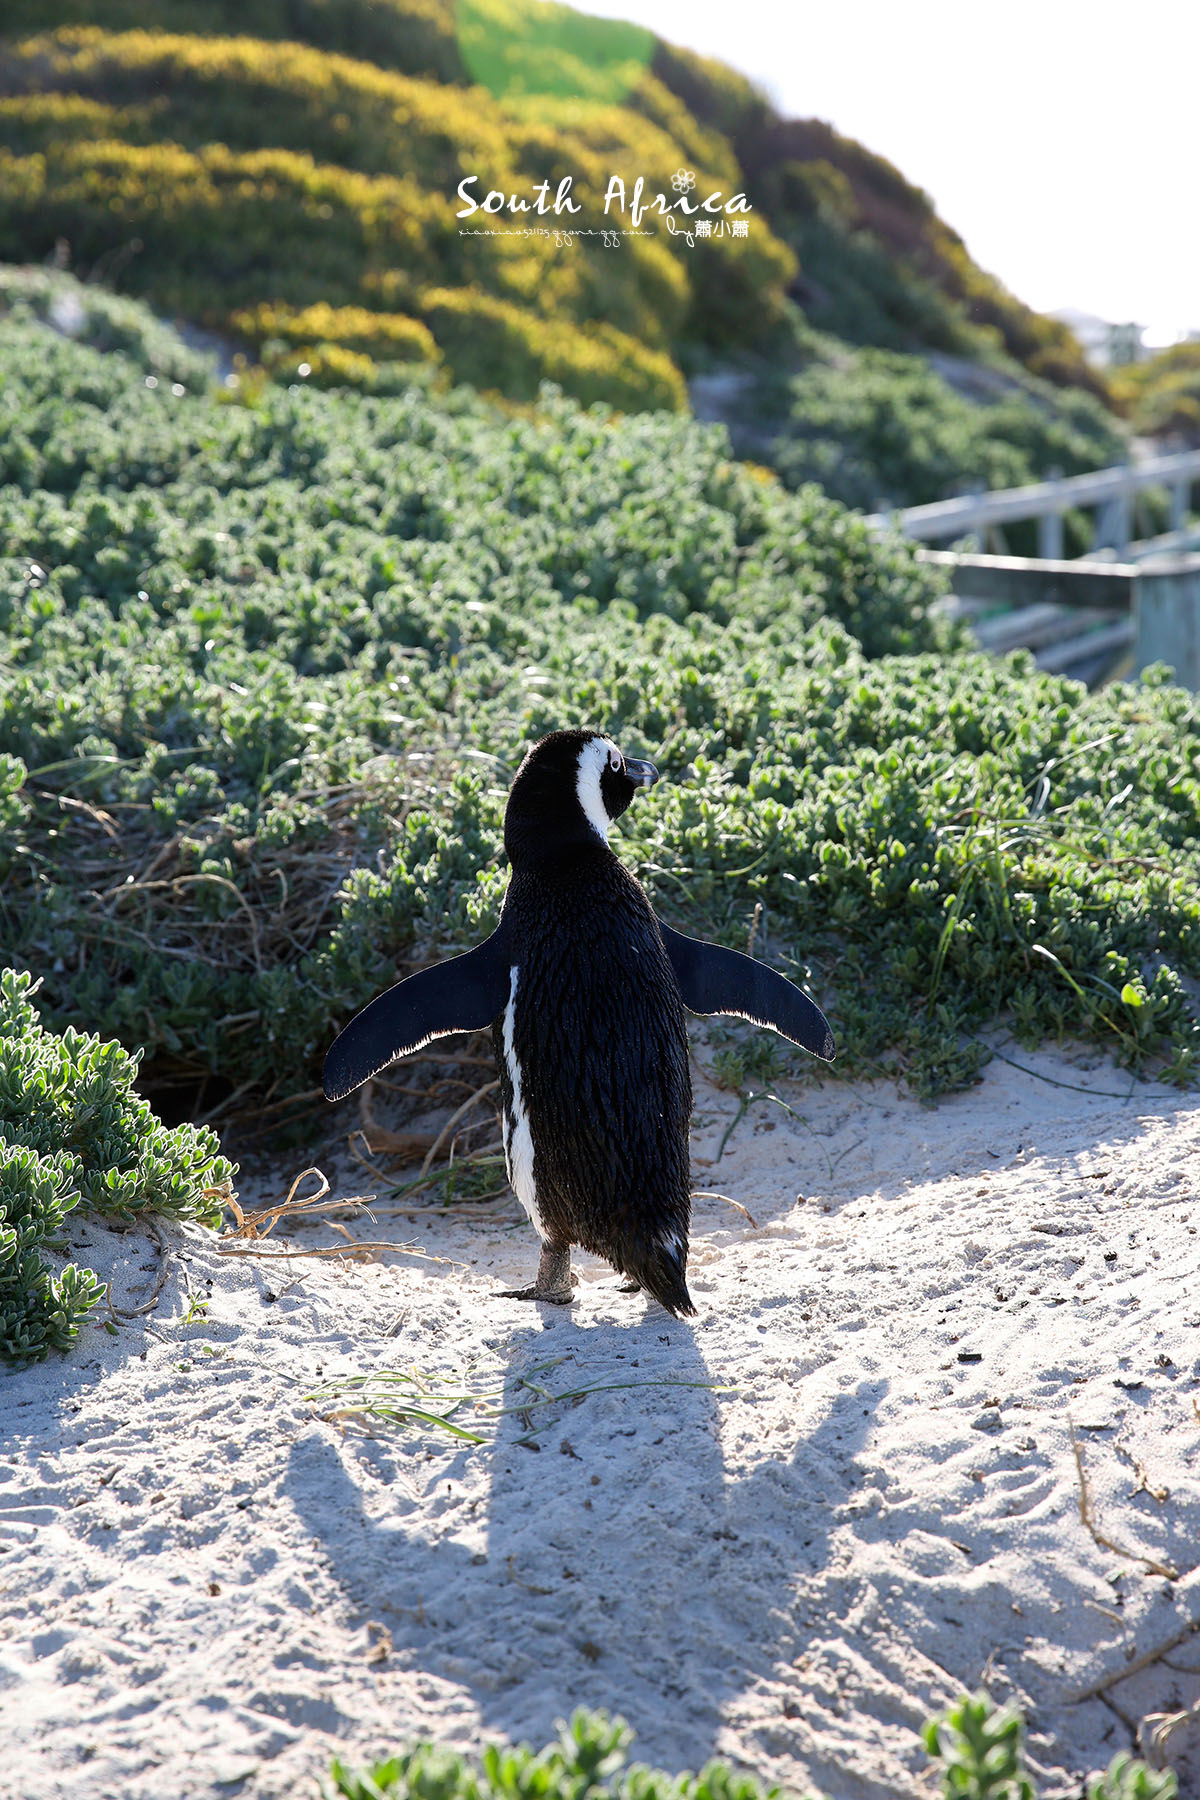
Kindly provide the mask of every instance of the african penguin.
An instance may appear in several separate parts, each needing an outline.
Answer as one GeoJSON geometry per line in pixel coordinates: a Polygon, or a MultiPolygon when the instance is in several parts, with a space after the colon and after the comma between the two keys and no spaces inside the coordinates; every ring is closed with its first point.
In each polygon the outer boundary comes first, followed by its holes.
{"type": "Polygon", "coordinates": [[[735,1014],[774,1029],[826,1061],[834,1058],[834,1040],[822,1012],[792,982],[747,956],[679,934],[657,920],[644,891],[607,845],[608,828],[659,775],[652,764],[628,758],[603,734],[579,729],[554,732],[536,744],[518,769],[505,815],[505,847],[513,870],[496,932],[477,949],[409,977],[371,1003],[342,1030],[326,1057],[323,1088],[329,1100],[342,1098],[388,1063],[449,1032],[490,1027],[501,1080],[503,1149],[511,1183],[542,1242],[536,1282],[507,1296],[566,1303],[572,1294],[571,1245],[597,1253],[677,1316],[695,1312],[685,1279],[690,1217],[689,1124],[692,1103],[685,1012],[735,1014]]]}

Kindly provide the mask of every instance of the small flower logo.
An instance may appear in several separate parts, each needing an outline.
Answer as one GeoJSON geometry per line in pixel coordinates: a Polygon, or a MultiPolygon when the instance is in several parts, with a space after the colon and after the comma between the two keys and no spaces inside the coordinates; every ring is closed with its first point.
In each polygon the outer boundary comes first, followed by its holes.
{"type": "Polygon", "coordinates": [[[695,186],[695,176],[691,171],[681,168],[671,176],[671,184],[674,191],[678,194],[685,194],[693,190],[695,186]]]}

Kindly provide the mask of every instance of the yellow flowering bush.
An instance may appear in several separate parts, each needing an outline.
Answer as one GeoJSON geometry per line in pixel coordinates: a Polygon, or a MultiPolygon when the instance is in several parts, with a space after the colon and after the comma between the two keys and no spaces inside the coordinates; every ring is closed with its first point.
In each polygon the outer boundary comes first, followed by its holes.
{"type": "Polygon", "coordinates": [[[549,378],[585,404],[601,399],[626,410],[686,410],[686,386],[671,358],[604,324],[581,328],[561,321],[545,320],[478,290],[430,289],[423,294],[422,309],[457,378],[481,388],[528,400],[536,396],[539,379],[549,378]]]}
{"type": "Polygon", "coordinates": [[[417,320],[402,314],[373,312],[361,307],[333,307],[324,302],[298,310],[269,302],[231,314],[230,323],[239,334],[257,344],[276,338],[294,346],[316,342],[379,360],[437,363],[440,359],[438,347],[427,327],[417,320]]]}
{"type": "MultiPolygon", "coordinates": [[[[625,103],[583,107],[569,99],[505,106],[484,88],[428,77],[429,61],[414,74],[330,51],[318,44],[215,34],[236,24],[229,6],[172,5],[169,20],[185,30],[157,31],[154,5],[138,14],[115,2],[87,12],[58,3],[48,10],[56,28],[5,45],[9,91],[0,102],[0,258],[48,257],[65,240],[74,263],[89,268],[120,258],[122,284],[170,313],[318,357],[322,369],[365,384],[367,364],[444,361],[452,377],[527,399],[547,377],[581,400],[678,409],[687,397],[675,354],[688,340],[749,346],[777,324],[795,260],[758,216],[748,240],[715,239],[702,252],[666,230],[604,238],[632,221],[603,207],[611,172],[673,198],[670,177],[682,163],[694,168],[698,192],[735,193],[742,185],[737,163],[721,134],[697,123],[661,80],[643,69],[625,103]],[[546,181],[550,200],[568,177],[579,213],[534,210],[537,185],[546,181]],[[479,211],[460,220],[459,183],[469,176],[479,211]],[[481,206],[493,188],[506,198],[502,218],[481,206]]],[[[436,38],[446,11],[430,5],[420,15],[436,38]]],[[[305,29],[318,32],[312,8],[301,7],[305,29]]]]}

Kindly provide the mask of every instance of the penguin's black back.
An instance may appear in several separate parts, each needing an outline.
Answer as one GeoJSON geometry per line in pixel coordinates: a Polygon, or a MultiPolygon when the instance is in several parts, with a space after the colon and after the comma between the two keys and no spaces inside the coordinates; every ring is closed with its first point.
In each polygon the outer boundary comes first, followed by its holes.
{"type": "MultiPolygon", "coordinates": [[[[694,1312],[684,1277],[690,1212],[689,1126],[692,1101],[684,1007],[646,893],[607,847],[598,842],[514,870],[503,910],[510,967],[517,970],[511,1029],[532,1145],[537,1208],[548,1243],[563,1248],[574,1242],[612,1262],[675,1313],[694,1312]]],[[[514,1100],[501,1017],[493,1031],[506,1118],[512,1119],[514,1100]]]]}

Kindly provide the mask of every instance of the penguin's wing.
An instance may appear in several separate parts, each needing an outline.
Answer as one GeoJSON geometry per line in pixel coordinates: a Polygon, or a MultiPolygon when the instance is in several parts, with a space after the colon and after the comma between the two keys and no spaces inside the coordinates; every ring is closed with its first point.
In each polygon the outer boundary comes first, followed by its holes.
{"type": "Polygon", "coordinates": [[[400,1056],[414,1052],[432,1040],[457,1031],[485,1029],[503,1012],[509,993],[509,973],[503,924],[481,945],[465,954],[417,971],[375,999],[345,1026],[327,1053],[323,1071],[323,1089],[328,1100],[341,1099],[400,1056]]]}
{"type": "Polygon", "coordinates": [[[685,1007],[697,1014],[732,1014],[771,1028],[823,1060],[832,1061],[835,1056],[834,1038],[822,1011],[795,984],[766,965],[740,953],[677,932],[658,921],[664,945],[674,970],[685,1007]]]}

